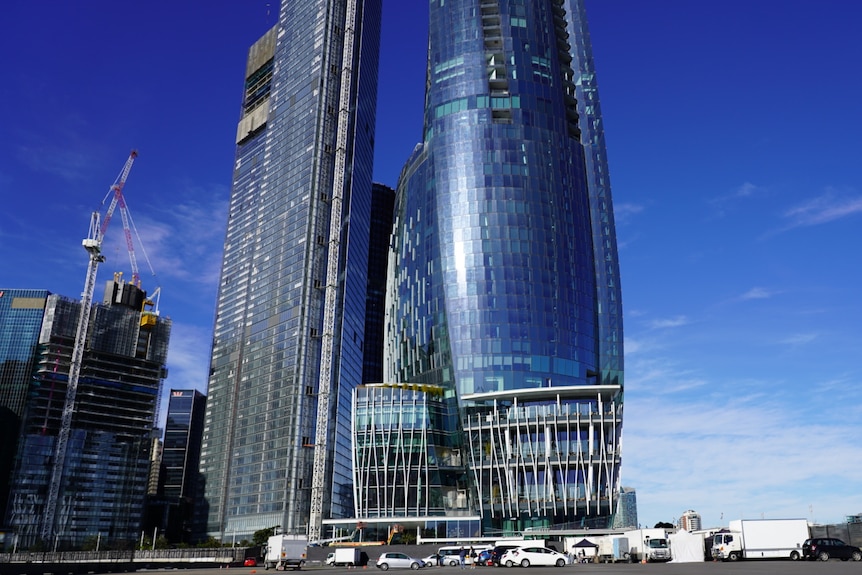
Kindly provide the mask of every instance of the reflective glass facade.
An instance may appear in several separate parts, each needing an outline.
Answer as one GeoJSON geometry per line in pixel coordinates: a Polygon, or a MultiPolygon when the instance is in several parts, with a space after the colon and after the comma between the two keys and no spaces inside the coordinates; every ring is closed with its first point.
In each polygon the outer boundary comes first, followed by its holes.
{"type": "Polygon", "coordinates": [[[474,512],[482,515],[485,528],[507,530],[566,523],[604,527],[610,521],[619,481],[619,447],[622,430],[622,330],[617,257],[598,108],[576,98],[592,63],[580,3],[557,0],[431,0],[424,139],[407,162],[398,185],[387,291],[386,381],[430,384],[443,388],[443,398],[459,415],[451,420],[452,446],[468,454],[457,489],[476,494],[474,512]],[[581,136],[591,143],[588,162],[581,136]]]}
{"type": "Polygon", "coordinates": [[[201,460],[207,514],[200,531],[219,538],[250,538],[255,531],[278,525],[286,532],[305,532],[310,517],[314,450],[325,438],[328,446],[323,507],[325,516],[346,517],[354,511],[350,461],[350,393],[361,381],[362,373],[373,146],[381,0],[313,0],[282,3],[278,23],[250,49],[246,74],[246,86],[237,136],[237,150],[217,307],[201,460]],[[330,388],[327,437],[317,437],[316,426],[321,380],[330,388]],[[331,353],[323,355],[331,341],[331,353]]]}
{"type": "Polygon", "coordinates": [[[466,515],[477,506],[468,500],[475,495],[457,488],[464,480],[464,452],[453,447],[449,405],[443,400],[443,389],[435,386],[402,384],[377,384],[359,387],[354,394],[355,453],[357,517],[365,519],[383,517],[420,517],[466,515]]]}
{"type": "MultiPolygon", "coordinates": [[[[161,386],[166,374],[167,350],[171,326],[170,318],[158,317],[155,323],[142,321],[141,308],[114,302],[108,296],[107,303],[94,305],[82,363],[71,427],[54,523],[46,530],[54,535],[58,548],[79,547],[88,539],[100,537],[106,545],[130,545],[139,538],[144,501],[147,489],[152,430],[155,422],[161,386]]],[[[37,542],[45,529],[42,524],[56,445],[65,398],[69,367],[81,303],[50,294],[46,303],[37,352],[33,385],[24,413],[5,524],[18,536],[18,544],[24,548],[37,542]]]]}
{"type": "Polygon", "coordinates": [[[160,460],[160,470],[157,493],[157,501],[163,506],[162,522],[158,523],[159,529],[171,542],[191,542],[192,534],[193,509],[199,485],[199,460],[206,396],[195,390],[171,390],[169,400],[160,460]]]}
{"type": "Polygon", "coordinates": [[[3,439],[0,443],[0,517],[4,517],[9,490],[9,480],[12,469],[23,410],[31,387],[36,350],[46,301],[49,294],[48,290],[26,289],[0,289],[0,435],[3,439]]]}

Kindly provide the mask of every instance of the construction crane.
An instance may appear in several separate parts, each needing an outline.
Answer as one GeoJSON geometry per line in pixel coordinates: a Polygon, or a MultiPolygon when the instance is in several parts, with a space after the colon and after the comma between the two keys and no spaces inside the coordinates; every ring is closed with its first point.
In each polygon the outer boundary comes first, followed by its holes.
{"type": "MultiPolygon", "coordinates": [[[[122,170],[109,191],[113,196],[108,212],[102,221],[98,209],[92,213],[87,238],[82,241],[83,246],[89,255],[89,263],[81,300],[80,310],[69,371],[67,388],[59,430],[54,451],[49,487],[42,520],[41,533],[43,540],[49,540],[54,533],[54,522],[63,476],[67,448],[75,405],[77,389],[90,319],[90,313],[95,287],[98,265],[105,260],[101,252],[102,243],[107,227],[116,205],[120,204],[125,225],[127,220],[125,201],[122,195],[122,191],[137,153],[133,149],[122,170]]],[[[131,237],[127,225],[124,226],[133,262],[134,256],[131,250],[131,237]]],[[[137,275],[136,264],[133,268],[133,280],[137,275]]]]}
{"type": "Polygon", "coordinates": [[[333,182],[330,215],[329,248],[327,256],[327,268],[318,391],[318,398],[311,491],[308,541],[320,541],[322,531],[324,492],[326,481],[326,463],[329,446],[330,401],[332,382],[332,366],[335,360],[334,338],[340,254],[341,248],[341,234],[345,179],[344,174],[347,164],[347,152],[349,143],[350,105],[353,88],[353,50],[356,18],[358,14],[356,0],[348,0],[345,7],[345,20],[342,57],[341,84],[336,137],[334,178],[333,182]]]}

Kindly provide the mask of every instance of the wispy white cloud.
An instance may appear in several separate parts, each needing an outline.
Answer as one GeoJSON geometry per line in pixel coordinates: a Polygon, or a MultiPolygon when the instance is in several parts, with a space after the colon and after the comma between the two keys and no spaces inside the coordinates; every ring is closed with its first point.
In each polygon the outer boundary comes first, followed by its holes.
{"type": "Polygon", "coordinates": [[[631,217],[644,211],[645,209],[644,205],[628,202],[618,203],[614,203],[614,214],[615,222],[622,224],[628,222],[631,217]]]}
{"type": "Polygon", "coordinates": [[[750,196],[760,189],[760,188],[749,182],[745,182],[730,195],[730,197],[741,198],[750,196]]]}
{"type": "Polygon", "coordinates": [[[782,216],[790,222],[785,229],[798,227],[819,225],[857,214],[862,213],[862,196],[849,196],[840,194],[830,187],[822,195],[785,211],[782,216]]]}
{"type": "MultiPolygon", "coordinates": [[[[691,507],[702,514],[706,525],[715,526],[734,518],[776,517],[806,517],[810,504],[818,510],[817,517],[827,521],[844,517],[859,501],[855,488],[862,479],[862,457],[862,447],[846,427],[830,424],[830,418],[810,411],[802,413],[779,403],[774,394],[756,394],[747,396],[725,386],[714,386],[712,393],[705,393],[698,399],[675,401],[667,395],[642,397],[626,403],[625,442],[623,449],[623,483],[637,488],[640,520],[651,525],[660,520],[669,521],[691,507]],[[823,449],[821,461],[843,462],[833,466],[811,465],[807,451],[801,448],[801,441],[815,436],[823,449]]],[[[860,408],[850,407],[859,418],[860,408]]],[[[628,388],[637,386],[630,382],[628,388]]]]}
{"type": "MultiPolygon", "coordinates": [[[[163,388],[164,397],[170,389],[197,389],[203,393],[207,392],[210,347],[206,344],[211,340],[212,335],[211,331],[200,326],[184,323],[173,323],[171,333],[167,364],[169,373],[163,388]]],[[[160,414],[162,427],[164,424],[164,418],[166,414],[163,409],[160,414]]],[[[163,398],[162,406],[166,405],[163,398]]]]}
{"type": "MultiPolygon", "coordinates": [[[[141,216],[134,212],[133,217],[139,240],[135,237],[135,249],[142,278],[154,273],[157,278],[179,280],[201,286],[214,287],[218,282],[227,212],[226,193],[214,193],[210,190],[195,193],[195,198],[211,198],[208,202],[197,199],[179,200],[170,206],[170,210],[151,211],[141,216]],[[144,261],[144,251],[152,267],[152,272],[144,261]]],[[[121,234],[114,233],[105,239],[105,251],[125,252],[125,242],[121,234]]]]}
{"type": "Polygon", "coordinates": [[[690,323],[687,317],[683,315],[680,315],[672,318],[666,318],[653,320],[648,324],[651,329],[666,329],[680,327],[690,323]]]}
{"type": "Polygon", "coordinates": [[[778,343],[785,345],[797,346],[806,344],[811,342],[818,338],[818,333],[801,333],[799,334],[794,334],[783,339],[778,343]]]}
{"type": "Polygon", "coordinates": [[[765,188],[746,181],[736,188],[722,195],[707,200],[708,204],[715,209],[714,217],[723,217],[727,209],[735,202],[739,200],[756,196],[765,192],[765,188]]]}
{"type": "Polygon", "coordinates": [[[743,300],[762,299],[767,299],[772,297],[776,293],[761,287],[754,287],[749,290],[740,296],[739,299],[743,300]]]}

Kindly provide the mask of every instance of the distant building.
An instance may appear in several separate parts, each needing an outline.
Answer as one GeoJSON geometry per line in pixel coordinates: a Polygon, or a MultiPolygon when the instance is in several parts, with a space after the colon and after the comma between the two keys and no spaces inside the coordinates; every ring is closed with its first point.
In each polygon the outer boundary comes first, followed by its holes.
{"type": "Polygon", "coordinates": [[[9,480],[14,461],[22,414],[31,386],[35,355],[46,302],[50,292],[37,289],[0,289],[0,519],[4,518],[9,490],[9,480]]]}
{"type": "Polygon", "coordinates": [[[161,430],[155,429],[153,435],[151,442],[150,463],[149,482],[148,480],[147,496],[155,496],[158,494],[161,471],[161,461],[163,444],[161,438],[161,430]]]}
{"type": "Polygon", "coordinates": [[[686,510],[681,516],[678,521],[678,529],[691,532],[703,529],[702,528],[702,523],[701,516],[696,512],[692,510],[686,510]]]}
{"type": "Polygon", "coordinates": [[[92,306],[90,326],[86,341],[57,505],[53,513],[45,513],[68,381],[68,373],[81,303],[55,295],[48,296],[37,347],[33,386],[25,406],[5,523],[15,534],[20,549],[39,543],[43,533],[53,533],[52,541],[41,541],[58,549],[78,548],[88,540],[99,538],[103,544],[130,545],[139,539],[142,513],[148,482],[152,430],[154,426],[162,382],[166,375],[166,362],[171,320],[142,312],[146,294],[136,286],[116,280],[107,282],[104,303],[92,306]],[[43,526],[44,517],[53,515],[54,523],[43,526]]]}
{"type": "Polygon", "coordinates": [[[148,500],[145,530],[152,533],[155,529],[171,543],[191,543],[195,513],[195,507],[200,485],[199,464],[206,396],[195,390],[179,390],[171,389],[170,393],[163,441],[160,442],[161,456],[158,462],[159,472],[157,486],[148,500]]]}
{"type": "Polygon", "coordinates": [[[638,518],[636,492],[635,488],[622,486],[621,488],[613,524],[613,528],[638,527],[638,518]]]}

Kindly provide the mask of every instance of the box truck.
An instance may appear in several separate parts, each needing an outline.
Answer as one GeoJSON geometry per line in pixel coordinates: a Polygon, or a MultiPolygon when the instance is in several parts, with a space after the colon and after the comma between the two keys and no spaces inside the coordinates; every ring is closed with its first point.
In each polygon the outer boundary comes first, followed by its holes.
{"type": "Polygon", "coordinates": [[[279,570],[284,570],[287,568],[297,570],[302,568],[306,562],[308,539],[302,536],[298,536],[281,534],[269,537],[264,560],[264,566],[265,570],[272,568],[279,570]]]}
{"type": "Polygon", "coordinates": [[[328,556],[326,563],[335,566],[347,566],[352,567],[360,565],[361,557],[361,549],[354,547],[338,547],[340,548],[335,548],[334,553],[330,553],[331,559],[328,556]]]}
{"type": "Polygon", "coordinates": [[[742,559],[783,559],[798,560],[802,558],[802,544],[810,536],[806,519],[763,519],[761,520],[733,520],[729,522],[729,528],[716,533],[713,538],[712,555],[714,559],[735,561],[742,559]]]}
{"type": "Polygon", "coordinates": [[[648,528],[626,531],[624,535],[628,543],[629,561],[634,562],[667,562],[671,560],[672,556],[666,532],[663,528],[648,528]]]}

